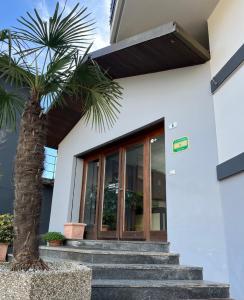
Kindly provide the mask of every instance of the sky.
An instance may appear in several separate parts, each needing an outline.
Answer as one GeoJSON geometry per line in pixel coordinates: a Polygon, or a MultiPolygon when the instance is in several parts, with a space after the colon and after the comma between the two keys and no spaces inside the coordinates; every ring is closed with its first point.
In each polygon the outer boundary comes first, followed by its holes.
{"type": "MultiPolygon", "coordinates": [[[[34,8],[37,8],[40,13],[44,18],[48,18],[53,12],[56,2],[55,0],[1,0],[0,19],[0,29],[5,28],[10,28],[14,26],[18,25],[17,17],[26,15],[26,11],[32,12],[34,8]]],[[[110,5],[111,0],[67,0],[67,10],[70,10],[75,5],[79,2],[83,6],[87,7],[89,12],[91,12],[91,18],[95,19],[96,23],[96,36],[94,37],[94,41],[93,50],[99,49],[104,47],[109,44],[109,33],[110,29],[109,27],[110,5]]],[[[65,0],[59,0],[61,7],[65,4],[65,0]]]]}

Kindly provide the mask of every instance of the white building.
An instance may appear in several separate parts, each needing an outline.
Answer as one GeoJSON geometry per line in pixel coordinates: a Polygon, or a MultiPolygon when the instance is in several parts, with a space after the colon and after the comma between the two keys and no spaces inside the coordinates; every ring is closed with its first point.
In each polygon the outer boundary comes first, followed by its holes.
{"type": "Polygon", "coordinates": [[[114,128],[101,133],[85,125],[75,104],[69,112],[53,112],[50,118],[48,145],[59,149],[49,230],[62,231],[65,222],[84,222],[88,224],[86,237],[91,239],[168,240],[171,244],[171,250],[180,253],[183,264],[204,266],[204,279],[231,283],[231,296],[237,300],[244,300],[244,217],[244,127],[242,123],[244,111],[244,69],[242,64],[244,57],[244,0],[114,0],[111,29],[111,46],[94,52],[91,56],[118,81],[123,88],[122,109],[114,128]]]}

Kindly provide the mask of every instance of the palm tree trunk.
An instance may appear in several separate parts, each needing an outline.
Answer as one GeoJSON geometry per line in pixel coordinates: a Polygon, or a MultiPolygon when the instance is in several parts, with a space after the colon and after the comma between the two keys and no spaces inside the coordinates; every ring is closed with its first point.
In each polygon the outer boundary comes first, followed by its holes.
{"type": "Polygon", "coordinates": [[[45,264],[39,257],[39,229],[41,205],[42,193],[42,177],[44,158],[44,149],[46,133],[46,122],[41,113],[42,111],[37,97],[33,96],[27,101],[20,125],[20,131],[15,164],[15,171],[14,175],[15,191],[14,216],[14,260],[12,268],[14,270],[44,269],[48,268],[45,264]]]}

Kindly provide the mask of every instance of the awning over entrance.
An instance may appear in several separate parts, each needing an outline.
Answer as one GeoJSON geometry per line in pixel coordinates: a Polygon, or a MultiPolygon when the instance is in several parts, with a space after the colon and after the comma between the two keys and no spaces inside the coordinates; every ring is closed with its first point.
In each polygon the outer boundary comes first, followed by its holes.
{"type": "MultiPolygon", "coordinates": [[[[191,66],[202,64],[210,59],[209,51],[190,36],[179,26],[175,22],[170,23],[140,34],[91,53],[91,57],[114,79],[139,75],[156,72],[191,66]]],[[[59,144],[80,119],[82,115],[81,105],[71,100],[67,100],[68,107],[61,108],[57,107],[52,108],[48,113],[48,122],[47,147],[57,148],[59,144]]]]}
{"type": "Polygon", "coordinates": [[[120,78],[133,76],[156,72],[196,65],[204,63],[210,59],[210,54],[206,49],[183,30],[180,26],[173,22],[169,23],[158,27],[154,29],[137,35],[92,53],[91,56],[105,71],[106,69],[112,78],[120,78]]]}

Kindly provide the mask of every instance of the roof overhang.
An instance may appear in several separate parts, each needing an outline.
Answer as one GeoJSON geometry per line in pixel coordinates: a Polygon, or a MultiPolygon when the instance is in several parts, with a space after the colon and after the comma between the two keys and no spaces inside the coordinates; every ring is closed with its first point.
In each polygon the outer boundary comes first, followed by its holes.
{"type": "Polygon", "coordinates": [[[47,113],[47,131],[46,146],[52,148],[57,149],[59,144],[64,138],[78,122],[81,119],[82,115],[81,103],[77,102],[70,98],[66,99],[66,103],[62,106],[53,106],[47,113]]]}
{"type": "MultiPolygon", "coordinates": [[[[120,42],[94,52],[89,55],[114,79],[139,75],[150,73],[203,64],[210,59],[209,52],[200,44],[190,36],[179,26],[174,21],[146,32],[137,35],[120,42]]],[[[57,148],[59,144],[80,119],[82,115],[81,104],[71,99],[66,99],[67,105],[61,108],[55,106],[49,110],[47,114],[48,120],[48,124],[47,147],[57,148]]]]}
{"type": "Polygon", "coordinates": [[[210,52],[188,34],[178,25],[174,22],[169,23],[158,27],[152,30],[145,32],[91,53],[91,58],[93,59],[114,79],[139,75],[156,72],[179,68],[191,66],[204,63],[210,59],[210,52]]]}
{"type": "Polygon", "coordinates": [[[192,36],[206,47],[208,47],[208,32],[207,21],[220,0],[113,0],[111,8],[111,35],[110,40],[112,44],[134,35],[156,27],[174,20],[182,26],[192,36]]]}

